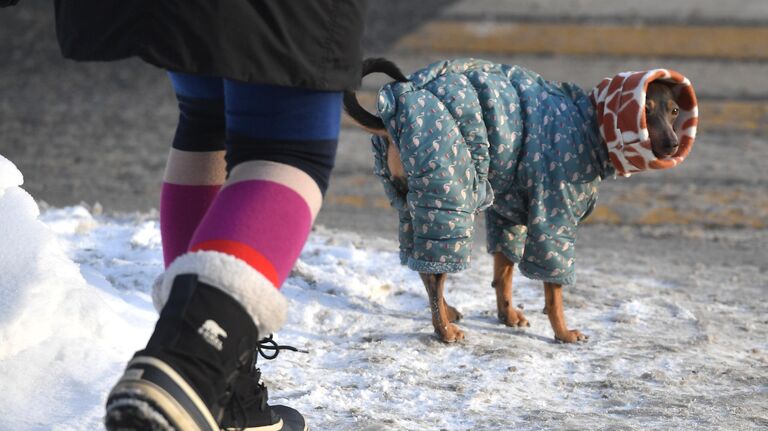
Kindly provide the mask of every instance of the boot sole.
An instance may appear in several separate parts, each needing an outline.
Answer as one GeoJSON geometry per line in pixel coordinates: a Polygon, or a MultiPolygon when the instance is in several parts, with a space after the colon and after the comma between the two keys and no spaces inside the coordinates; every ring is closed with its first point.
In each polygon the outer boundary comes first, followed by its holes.
{"type": "Polygon", "coordinates": [[[233,427],[222,428],[222,431],[286,431],[293,430],[290,428],[285,428],[282,420],[275,424],[250,427],[241,428],[233,427]]]}
{"type": "Polygon", "coordinates": [[[270,425],[248,426],[242,428],[231,426],[223,427],[221,431],[309,431],[309,430],[303,417],[298,411],[290,407],[279,405],[274,405],[269,407],[280,416],[279,422],[270,425]]]}
{"type": "Polygon", "coordinates": [[[108,396],[105,420],[105,426],[110,431],[146,430],[157,431],[220,431],[217,423],[204,403],[184,378],[166,363],[156,358],[140,356],[130,361],[125,372],[108,396]]]}
{"type": "Polygon", "coordinates": [[[281,430],[286,431],[309,431],[304,418],[298,411],[290,407],[280,405],[276,405],[271,408],[281,417],[281,421],[285,421],[281,430]]]}

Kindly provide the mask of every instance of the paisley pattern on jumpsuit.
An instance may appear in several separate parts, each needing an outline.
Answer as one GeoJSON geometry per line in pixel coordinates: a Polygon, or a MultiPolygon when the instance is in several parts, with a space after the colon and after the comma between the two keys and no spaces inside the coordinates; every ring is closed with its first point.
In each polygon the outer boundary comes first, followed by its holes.
{"type": "Polygon", "coordinates": [[[375,173],[380,177],[392,205],[399,212],[401,261],[415,271],[429,273],[457,272],[470,265],[474,216],[479,211],[487,208],[488,252],[503,252],[527,277],[563,284],[574,283],[576,227],[594,207],[597,196],[597,183],[614,172],[599,134],[594,108],[587,92],[572,84],[547,81],[525,68],[470,59],[437,62],[411,75],[407,83],[390,83],[379,91],[378,112],[400,151],[408,182],[408,192],[404,193],[391,178],[386,163],[387,140],[374,136],[375,173]]]}

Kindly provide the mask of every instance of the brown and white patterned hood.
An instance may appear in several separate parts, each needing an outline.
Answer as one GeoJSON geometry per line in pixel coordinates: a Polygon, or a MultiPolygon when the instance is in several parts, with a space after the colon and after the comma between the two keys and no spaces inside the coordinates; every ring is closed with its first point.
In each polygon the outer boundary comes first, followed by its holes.
{"type": "Polygon", "coordinates": [[[601,135],[607,147],[610,159],[618,174],[625,176],[650,169],[667,169],[675,166],[684,160],[691,151],[695,138],[698,119],[697,101],[694,90],[689,80],[678,72],[667,69],[656,69],[648,71],[620,73],[612,78],[605,78],[592,92],[591,96],[596,108],[601,135]],[[679,140],[679,149],[670,159],[658,159],[653,153],[647,127],[644,109],[648,84],[656,80],[670,83],[681,112],[674,125],[679,140]]]}

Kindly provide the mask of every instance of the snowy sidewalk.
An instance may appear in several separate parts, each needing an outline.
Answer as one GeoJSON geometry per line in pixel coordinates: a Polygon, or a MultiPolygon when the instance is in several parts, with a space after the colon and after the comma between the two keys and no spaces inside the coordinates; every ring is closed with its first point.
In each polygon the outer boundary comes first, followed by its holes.
{"type": "MultiPolygon", "coordinates": [[[[465,314],[466,342],[446,346],[433,338],[426,298],[417,274],[398,265],[395,243],[320,229],[313,234],[283,291],[291,302],[288,325],[277,336],[279,342],[310,350],[309,354],[284,352],[278,360],[261,363],[273,400],[299,408],[315,430],[688,429],[756,429],[768,426],[768,305],[753,296],[730,296],[703,278],[695,291],[653,276],[627,276],[619,255],[599,265],[579,267],[580,284],[566,292],[566,312],[572,325],[591,335],[587,344],[565,345],[554,343],[548,321],[540,311],[544,300],[540,285],[516,275],[515,303],[524,307],[533,327],[525,330],[508,329],[495,321],[490,259],[479,255],[473,269],[450,279],[447,298],[465,314]],[[725,295],[726,300],[713,300],[713,295],[725,295]]],[[[141,348],[155,321],[148,289],[162,265],[157,221],[142,215],[117,218],[92,214],[83,207],[46,210],[36,221],[36,206],[24,191],[5,180],[0,201],[0,243],[4,244],[0,261],[0,383],[0,429],[27,430],[47,429],[68,430],[99,429],[105,395],[133,351],[141,348]]],[[[745,279],[765,280],[760,274],[741,267],[745,279]]]]}

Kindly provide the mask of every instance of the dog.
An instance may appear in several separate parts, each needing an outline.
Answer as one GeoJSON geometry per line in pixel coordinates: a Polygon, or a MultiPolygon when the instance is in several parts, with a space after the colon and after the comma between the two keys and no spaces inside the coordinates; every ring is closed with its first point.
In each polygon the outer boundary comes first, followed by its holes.
{"type": "Polygon", "coordinates": [[[679,73],[665,69],[621,74],[605,79],[590,94],[573,84],[547,81],[525,68],[469,59],[438,61],[407,78],[394,63],[381,57],[363,61],[363,77],[378,71],[394,79],[379,92],[377,116],[361,107],[354,92],[344,92],[344,110],[361,127],[372,134],[377,173],[400,216],[401,260],[419,273],[428,295],[434,330],[440,340],[449,343],[464,339],[464,333],[455,323],[464,316],[445,301],[446,274],[467,268],[470,259],[467,249],[475,213],[486,208],[489,249],[494,258],[493,281],[499,322],[511,327],[531,326],[522,311],[512,305],[513,270],[516,262],[525,276],[544,281],[545,307],[556,340],[566,343],[585,341],[588,336],[566,324],[561,286],[572,283],[576,226],[593,210],[597,185],[603,177],[674,167],[688,155],[695,137],[697,114],[695,94],[689,81],[679,73]]]}

